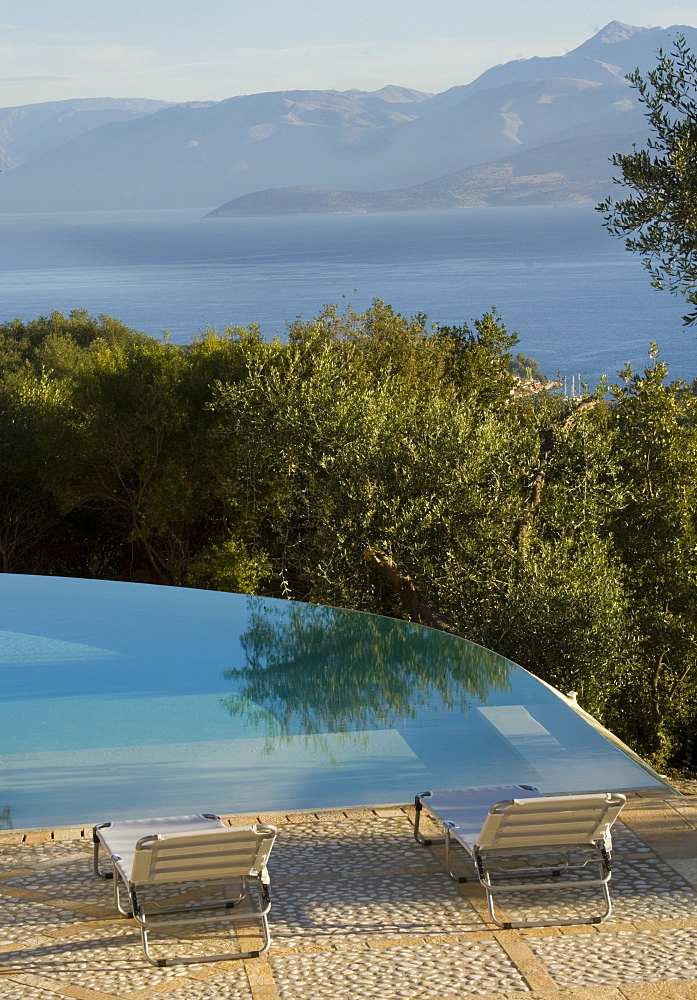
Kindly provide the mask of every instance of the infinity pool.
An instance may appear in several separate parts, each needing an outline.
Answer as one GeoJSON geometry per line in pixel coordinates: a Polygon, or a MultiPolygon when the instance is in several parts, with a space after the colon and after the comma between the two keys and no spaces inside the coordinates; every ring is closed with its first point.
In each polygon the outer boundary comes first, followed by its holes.
{"type": "Polygon", "coordinates": [[[465,640],[407,622],[327,607],[208,591],[89,580],[1,574],[0,587],[0,825],[27,828],[194,812],[253,812],[406,802],[425,789],[493,784],[532,783],[545,793],[666,788],[657,774],[580,713],[566,699],[511,661],[465,640]]]}

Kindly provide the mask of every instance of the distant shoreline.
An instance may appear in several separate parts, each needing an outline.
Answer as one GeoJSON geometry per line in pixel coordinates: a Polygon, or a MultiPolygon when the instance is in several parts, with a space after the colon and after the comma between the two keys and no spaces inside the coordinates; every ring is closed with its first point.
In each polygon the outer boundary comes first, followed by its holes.
{"type": "Polygon", "coordinates": [[[507,163],[461,171],[438,180],[404,189],[367,192],[329,190],[296,186],[268,189],[243,195],[221,205],[207,214],[208,218],[274,216],[363,214],[408,211],[433,211],[472,208],[588,204],[597,204],[605,195],[611,184],[611,178],[591,181],[574,181],[560,171],[531,175],[516,175],[513,164],[507,163]]]}

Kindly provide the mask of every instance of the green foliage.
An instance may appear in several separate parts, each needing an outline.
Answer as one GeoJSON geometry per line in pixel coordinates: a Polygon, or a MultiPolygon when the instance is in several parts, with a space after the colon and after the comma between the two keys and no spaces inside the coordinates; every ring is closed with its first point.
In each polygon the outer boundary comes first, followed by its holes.
{"type": "Polygon", "coordinates": [[[680,719],[694,718],[694,699],[697,688],[697,398],[681,380],[666,385],[667,368],[652,350],[652,362],[641,375],[625,369],[623,386],[616,386],[618,432],[614,448],[620,465],[619,482],[622,502],[611,521],[613,541],[625,568],[625,587],[631,602],[631,622],[637,656],[632,688],[642,693],[632,706],[633,726],[643,745],[659,755],[670,750],[670,731],[680,719]]]}
{"type": "Polygon", "coordinates": [[[111,345],[124,345],[135,340],[147,342],[150,338],[129,329],[118,321],[108,316],[92,317],[85,309],[72,310],[68,318],[58,311],[26,323],[17,318],[0,325],[0,375],[28,364],[38,372],[45,369],[61,374],[69,373],[77,362],[81,352],[100,342],[111,345]]]}
{"type": "MultiPolygon", "coordinates": [[[[504,654],[564,691],[576,690],[582,705],[655,762],[691,767],[697,703],[697,395],[681,382],[666,384],[667,368],[654,357],[641,377],[628,369],[609,403],[603,393],[572,400],[550,391],[521,391],[511,351],[517,340],[493,310],[469,327],[430,327],[425,316],[406,318],[377,300],[363,313],[326,306],[317,318],[291,324],[287,341],[264,341],[258,328],[207,331],[186,347],[154,340],[104,316],[96,320],[83,312],[0,327],[0,567],[6,572],[65,574],[232,590],[352,608],[404,619],[415,613],[364,553],[384,551],[456,632],[504,654]]],[[[457,702],[480,683],[480,665],[441,663],[436,674],[423,672],[416,633],[406,624],[362,650],[362,692],[370,692],[372,670],[382,692],[372,711],[406,713],[422,689],[457,702]]],[[[250,629],[250,650],[260,649],[282,692],[286,670],[305,679],[308,726],[330,709],[355,717],[355,691],[322,687],[326,662],[308,663],[305,638],[291,615],[278,629],[298,648],[292,663],[274,663],[275,636],[250,629]]],[[[242,700],[229,710],[247,712],[257,679],[249,674],[242,700]]]]}
{"type": "Polygon", "coordinates": [[[508,368],[511,373],[521,378],[529,380],[548,381],[546,376],[541,371],[538,362],[519,351],[515,356],[512,356],[508,364],[508,368]]]}
{"type": "MultiPolygon", "coordinates": [[[[684,37],[680,35],[670,56],[659,49],[657,67],[643,78],[638,70],[627,77],[639,93],[652,134],[646,148],[613,156],[613,164],[622,170],[618,181],[634,193],[631,197],[617,201],[610,198],[597,207],[605,216],[605,225],[611,233],[625,238],[626,249],[641,254],[655,288],[668,288],[671,293],[683,295],[690,304],[697,306],[697,131],[697,59],[688,48],[684,37]]],[[[697,322],[697,310],[683,317],[686,324],[697,322]]]]}
{"type": "Polygon", "coordinates": [[[254,594],[262,587],[263,581],[271,575],[271,565],[264,553],[250,551],[242,540],[231,537],[220,543],[211,545],[200,552],[189,565],[186,575],[188,582],[195,586],[234,593],[254,594]]]}
{"type": "Polygon", "coordinates": [[[466,324],[460,327],[440,326],[438,330],[438,338],[452,347],[453,354],[451,377],[458,386],[463,397],[473,401],[475,397],[481,405],[499,405],[511,395],[515,387],[511,366],[512,358],[510,351],[518,342],[517,333],[509,334],[495,308],[480,319],[475,320],[473,332],[466,324]]]}
{"type": "Polygon", "coordinates": [[[495,648],[564,692],[577,691],[580,705],[604,722],[608,723],[608,697],[616,685],[624,686],[633,662],[627,648],[629,602],[623,586],[622,570],[609,542],[590,534],[580,541],[564,538],[554,541],[539,538],[521,567],[512,574],[505,604],[498,612],[498,628],[494,638],[495,648]]]}

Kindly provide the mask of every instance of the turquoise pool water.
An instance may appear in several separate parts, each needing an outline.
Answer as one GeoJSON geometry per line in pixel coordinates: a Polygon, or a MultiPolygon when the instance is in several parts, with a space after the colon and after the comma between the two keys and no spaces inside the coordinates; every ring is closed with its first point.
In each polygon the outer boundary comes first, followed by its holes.
{"type": "Polygon", "coordinates": [[[653,771],[594,726],[565,699],[511,661],[457,637],[406,622],[321,606],[206,591],[88,580],[2,574],[0,584],[0,818],[19,829],[201,811],[226,813],[406,802],[425,789],[517,783],[535,784],[544,793],[665,788],[653,771]]]}

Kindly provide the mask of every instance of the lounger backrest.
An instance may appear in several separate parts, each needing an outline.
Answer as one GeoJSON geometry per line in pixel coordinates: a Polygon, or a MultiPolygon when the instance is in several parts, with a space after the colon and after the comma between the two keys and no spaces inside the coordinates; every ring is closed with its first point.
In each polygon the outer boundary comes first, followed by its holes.
{"type": "Polygon", "coordinates": [[[603,793],[605,794],[553,796],[528,799],[516,799],[492,805],[477,841],[479,849],[512,849],[562,845],[591,844],[598,840],[604,840],[626,800],[622,794],[603,793]]]}
{"type": "Polygon", "coordinates": [[[276,834],[275,827],[263,825],[233,827],[213,830],[209,832],[155,837],[145,837],[137,842],[130,881],[138,885],[185,882],[256,874],[264,871],[276,834]]]}

